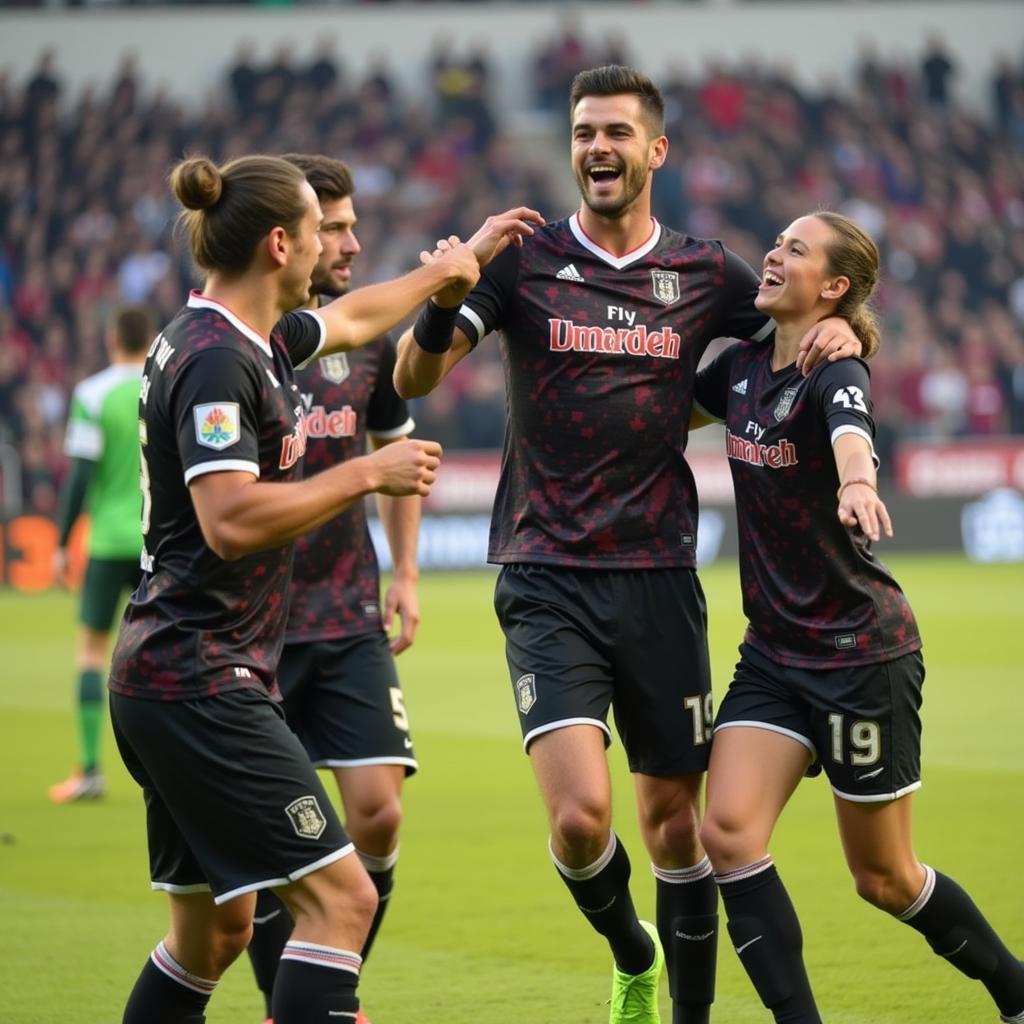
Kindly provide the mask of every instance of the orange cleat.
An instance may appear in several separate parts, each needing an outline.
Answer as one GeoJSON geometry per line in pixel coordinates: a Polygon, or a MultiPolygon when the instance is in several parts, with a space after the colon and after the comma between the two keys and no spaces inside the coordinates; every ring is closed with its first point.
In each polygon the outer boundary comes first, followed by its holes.
{"type": "Polygon", "coordinates": [[[371,1024],[370,1020],[366,1016],[361,1010],[362,1009],[358,1010],[356,1015],[355,1024],[371,1024]]]}
{"type": "Polygon", "coordinates": [[[95,800],[103,797],[106,791],[105,780],[102,774],[97,772],[85,773],[77,769],[64,781],[50,786],[48,790],[49,799],[55,803],[63,803],[87,800],[95,800]]]}

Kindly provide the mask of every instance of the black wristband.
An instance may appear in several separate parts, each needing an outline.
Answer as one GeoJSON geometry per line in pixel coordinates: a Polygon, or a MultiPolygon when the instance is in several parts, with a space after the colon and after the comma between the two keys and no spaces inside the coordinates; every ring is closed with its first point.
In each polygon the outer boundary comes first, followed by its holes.
{"type": "Polygon", "coordinates": [[[451,349],[453,342],[453,332],[460,307],[441,308],[431,300],[427,300],[413,327],[413,336],[418,346],[430,354],[441,355],[451,349]]]}

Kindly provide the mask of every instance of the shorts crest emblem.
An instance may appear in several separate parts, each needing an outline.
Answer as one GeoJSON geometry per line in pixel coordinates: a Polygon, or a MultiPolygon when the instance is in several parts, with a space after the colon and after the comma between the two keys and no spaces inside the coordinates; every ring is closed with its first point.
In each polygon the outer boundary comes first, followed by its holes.
{"type": "Polygon", "coordinates": [[[329,381],[336,384],[342,383],[350,374],[350,367],[346,353],[338,353],[319,359],[319,366],[322,376],[329,381]]]}
{"type": "Polygon", "coordinates": [[[531,673],[522,675],[515,683],[519,712],[525,715],[530,711],[536,702],[537,697],[536,690],[535,675],[531,673]]]}
{"type": "Polygon", "coordinates": [[[653,295],[659,301],[667,305],[676,302],[680,297],[679,272],[670,271],[651,270],[652,277],[653,295]]]}
{"type": "Polygon", "coordinates": [[[783,392],[774,410],[774,416],[777,421],[781,422],[789,413],[799,390],[799,387],[788,387],[783,392]]]}
{"type": "Polygon", "coordinates": [[[326,819],[320,808],[316,796],[308,795],[295,800],[284,809],[287,814],[297,835],[303,838],[318,839],[326,829],[326,819]]]}

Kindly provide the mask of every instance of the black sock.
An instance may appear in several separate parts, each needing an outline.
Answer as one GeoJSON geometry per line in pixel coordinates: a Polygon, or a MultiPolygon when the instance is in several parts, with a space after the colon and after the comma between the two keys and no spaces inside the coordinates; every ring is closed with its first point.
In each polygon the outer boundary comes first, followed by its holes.
{"type": "Polygon", "coordinates": [[[640,974],[652,966],[654,955],[651,939],[639,924],[628,886],[631,871],[628,856],[613,832],[606,850],[593,864],[581,869],[573,869],[561,864],[550,849],[552,859],[577,905],[597,932],[607,939],[617,966],[624,973],[640,974]]]}
{"type": "Polygon", "coordinates": [[[802,933],[796,913],[769,855],[752,864],[729,871],[715,874],[728,919],[728,930],[734,947],[763,1004],[772,1011],[777,1024],[821,1024],[802,958],[802,933]]]}
{"type": "Polygon", "coordinates": [[[398,856],[398,847],[391,854],[381,857],[370,855],[357,850],[358,855],[377,891],[378,897],[378,904],[360,955],[365,962],[378,932],[394,887],[394,871],[398,856]]]}
{"type": "Polygon", "coordinates": [[[1024,966],[1007,948],[966,892],[952,879],[926,866],[926,880],[921,892],[913,904],[896,918],[923,934],[935,953],[947,960],[967,977],[979,980],[985,985],[1002,1014],[1011,1017],[1024,1012],[1024,966]]]}
{"type": "Polygon", "coordinates": [[[133,988],[124,1011],[123,1024],[205,1024],[205,1008],[217,983],[191,974],[174,960],[161,942],[148,959],[133,988]]]}
{"type": "Polygon", "coordinates": [[[293,930],[293,921],[280,899],[269,889],[258,891],[253,923],[253,935],[247,950],[258,986],[264,996],[266,1015],[270,1017],[272,994],[281,954],[293,930]]]}
{"type": "Polygon", "coordinates": [[[651,865],[657,881],[657,925],[666,958],[669,988],[673,1003],[673,1024],[708,1024],[715,988],[718,921],[717,910],[718,893],[709,859],[705,857],[697,866],[681,869],[666,869],[651,865]]]}
{"type": "Polygon", "coordinates": [[[362,958],[352,952],[312,943],[290,941],[286,945],[281,958],[273,993],[272,1014],[275,1024],[354,1024],[359,1005],[356,994],[362,958]]]}

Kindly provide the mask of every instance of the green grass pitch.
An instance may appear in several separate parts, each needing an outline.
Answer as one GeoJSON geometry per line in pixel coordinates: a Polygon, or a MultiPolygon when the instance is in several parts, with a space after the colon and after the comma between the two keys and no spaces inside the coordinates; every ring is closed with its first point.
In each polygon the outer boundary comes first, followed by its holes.
{"type": "MultiPolygon", "coordinates": [[[[492,575],[427,575],[421,585],[423,620],[417,646],[399,660],[422,771],[407,787],[406,818],[393,905],[361,986],[364,1006],[376,1024],[594,1024],[606,1020],[610,963],[601,940],[578,918],[546,855],[544,814],[519,739],[499,634],[491,609],[492,575]]],[[[0,592],[0,999],[6,1024],[108,1024],[120,1019],[122,1003],[143,961],[166,925],[165,899],[148,888],[141,799],[107,741],[105,752],[112,793],[101,805],[54,807],[45,800],[46,786],[63,775],[74,756],[71,670],[74,603],[66,594],[24,595],[0,592]]],[[[1024,891],[1019,868],[1024,805],[1024,704],[1021,699],[1024,580],[1019,566],[975,566],[954,558],[892,559],[923,627],[927,668],[923,790],[915,796],[918,855],[963,883],[1012,947],[1024,954],[1024,891]]],[[[934,957],[918,935],[857,900],[836,839],[829,791],[823,780],[805,781],[780,824],[772,849],[803,921],[809,970],[826,1020],[833,1024],[982,1024],[997,1019],[983,990],[934,957]]],[[[735,568],[722,565],[702,572],[710,610],[712,655],[717,693],[725,691],[742,627],[735,568]]],[[[653,882],[636,831],[629,778],[617,745],[612,752],[618,829],[632,854],[636,903],[644,916],[653,916],[653,882]]],[[[744,1024],[768,1020],[726,941],[721,942],[716,1024],[744,1024]]],[[[262,1014],[245,958],[229,971],[210,1005],[209,1024],[257,1024],[262,1014]]]]}

